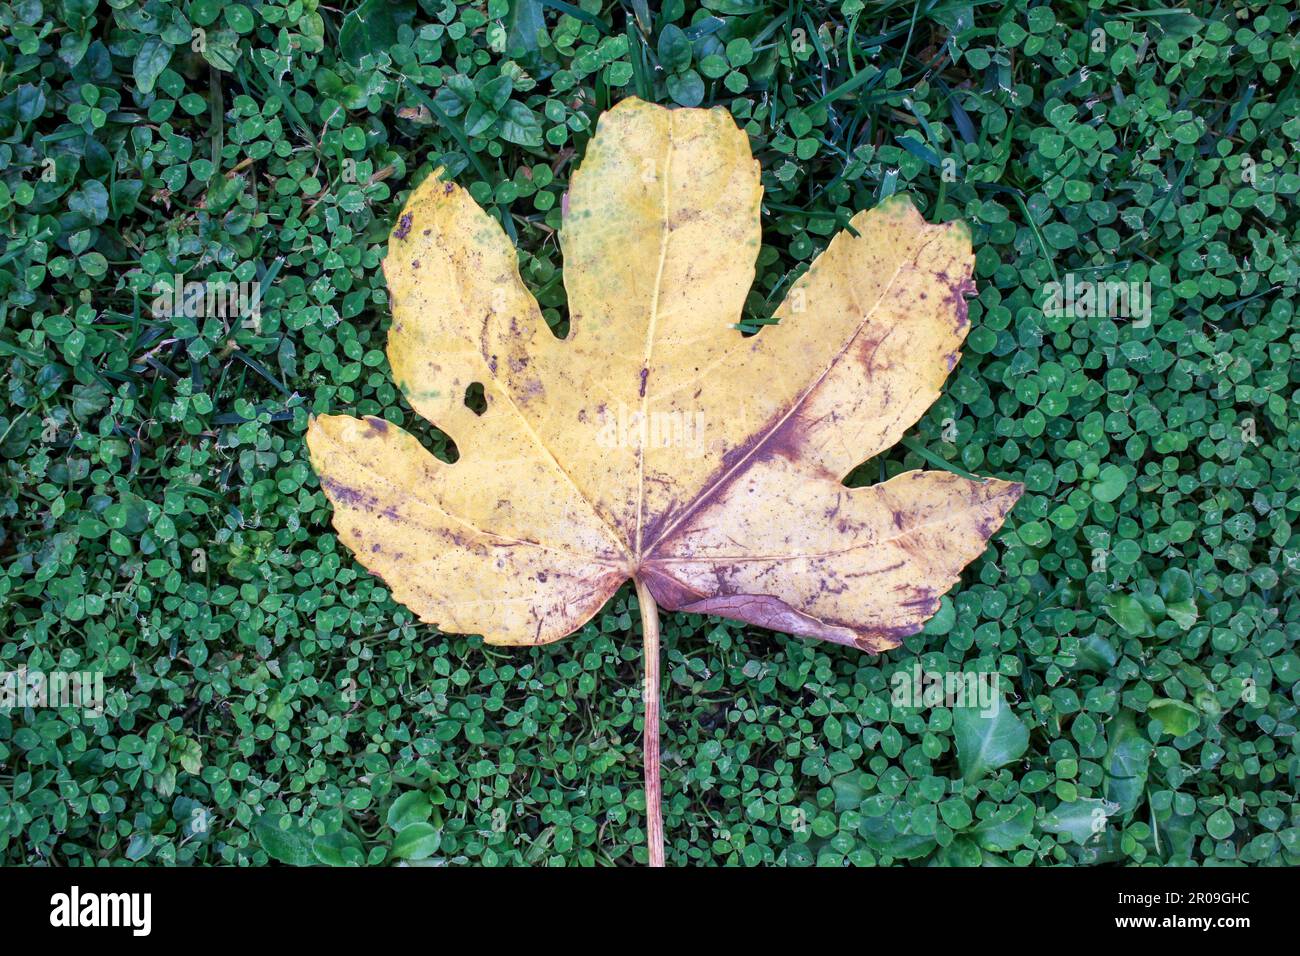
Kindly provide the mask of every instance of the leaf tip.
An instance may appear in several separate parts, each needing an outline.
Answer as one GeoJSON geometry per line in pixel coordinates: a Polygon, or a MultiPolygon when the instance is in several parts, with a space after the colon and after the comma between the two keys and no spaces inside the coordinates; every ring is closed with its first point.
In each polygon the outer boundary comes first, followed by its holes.
{"type": "Polygon", "coordinates": [[[995,506],[1002,519],[1007,515],[1024,493],[1025,487],[1022,482],[993,478],[984,479],[990,487],[989,500],[997,502],[995,506]]]}

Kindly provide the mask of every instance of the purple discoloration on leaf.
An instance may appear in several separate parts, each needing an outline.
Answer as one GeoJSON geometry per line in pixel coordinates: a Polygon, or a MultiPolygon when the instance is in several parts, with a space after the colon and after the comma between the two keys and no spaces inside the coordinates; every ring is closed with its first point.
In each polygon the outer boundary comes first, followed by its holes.
{"type": "Polygon", "coordinates": [[[738,594],[714,597],[686,605],[678,610],[690,613],[721,615],[777,631],[808,637],[813,637],[848,645],[855,645],[860,637],[853,629],[818,620],[794,609],[777,598],[767,595],[738,594]]]}
{"type": "MultiPolygon", "coordinates": [[[[669,509],[653,518],[646,526],[645,540],[658,543],[665,533],[691,515],[702,511],[716,503],[732,483],[746,471],[745,465],[751,461],[758,462],[780,455],[789,458],[796,457],[799,421],[791,406],[779,410],[770,417],[768,425],[758,429],[740,444],[724,452],[721,463],[705,485],[705,490],[681,509],[669,509]]],[[[653,546],[647,556],[654,557],[653,546]]]]}
{"type": "Polygon", "coordinates": [[[326,493],[336,505],[344,505],[369,510],[373,510],[378,504],[377,499],[373,496],[328,477],[323,477],[321,483],[326,493]]]}
{"type": "Polygon", "coordinates": [[[676,610],[703,599],[705,595],[689,588],[670,574],[660,570],[651,562],[645,562],[641,568],[641,577],[658,603],[663,607],[672,610],[676,610]]]}
{"type": "Polygon", "coordinates": [[[646,584],[658,603],[664,608],[689,613],[716,614],[780,632],[821,639],[871,652],[880,652],[896,645],[902,637],[915,632],[920,628],[856,627],[819,619],[799,611],[774,596],[761,594],[729,594],[700,599],[682,600],[692,593],[670,577],[651,570],[646,576],[646,584]]]}
{"type": "Polygon", "coordinates": [[[898,645],[902,638],[918,631],[939,608],[941,594],[954,584],[961,569],[996,531],[1022,491],[1021,485],[991,480],[974,481],[943,473],[909,472],[875,488],[834,491],[834,508],[817,507],[816,514],[836,513],[836,531],[844,537],[844,550],[880,557],[841,563],[834,548],[826,554],[803,556],[794,541],[798,519],[788,532],[746,529],[736,516],[760,500],[751,497],[762,485],[749,475],[723,482],[731,488],[717,495],[710,511],[698,513],[681,530],[668,535],[672,550],[649,558],[641,567],[641,578],[662,607],[693,613],[719,614],[780,631],[833,641],[876,652],[898,645]],[[874,593],[866,617],[845,618],[816,609],[835,608],[828,595],[874,593]],[[712,558],[720,542],[706,530],[713,525],[733,529],[721,542],[724,554],[712,558]],[[786,582],[786,563],[797,565],[803,586],[790,588],[786,582]],[[695,539],[700,537],[712,551],[699,552],[695,539]],[[768,558],[767,551],[791,549],[768,558]],[[907,567],[915,568],[916,577],[906,576],[907,567]]]}
{"type": "Polygon", "coordinates": [[[970,277],[965,277],[960,281],[952,286],[949,301],[954,309],[955,321],[955,328],[960,331],[969,325],[969,305],[967,301],[967,296],[975,294],[976,289],[974,281],[970,277]]]}
{"type": "Polygon", "coordinates": [[[405,213],[400,217],[397,230],[394,233],[394,237],[400,240],[406,239],[411,227],[413,218],[411,213],[405,213]]]}

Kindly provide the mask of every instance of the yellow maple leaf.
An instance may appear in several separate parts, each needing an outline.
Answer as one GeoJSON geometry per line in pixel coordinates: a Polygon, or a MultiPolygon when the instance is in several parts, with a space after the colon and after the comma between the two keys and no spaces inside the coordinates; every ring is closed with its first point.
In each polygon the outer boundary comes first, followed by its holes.
{"type": "MultiPolygon", "coordinates": [[[[654,607],[713,614],[878,653],[919,630],[1019,497],[1022,485],[994,479],[970,480],[945,472],[911,471],[871,487],[847,489],[842,480],[854,466],[893,445],[938,396],[968,330],[965,294],[973,290],[970,236],[964,224],[928,225],[905,197],[857,214],[792,288],[770,326],[748,338],[737,330],[760,244],[760,175],[746,138],[725,110],[667,109],[630,98],[604,114],[570,185],[561,238],[571,328],[563,340],[552,334],[519,274],[516,252],[500,226],[462,189],[433,175],[412,193],[396,224],[384,265],[394,316],[387,349],[394,376],[414,410],[452,437],[461,453],[455,465],[438,461],[409,433],[376,417],[318,416],[307,438],[340,537],[423,621],[499,644],[541,644],[564,637],[589,620],[627,579],[634,579],[647,626],[647,727],[657,728],[658,654],[654,607]],[[472,410],[465,394],[481,384],[486,409],[472,410]]],[[[657,734],[647,733],[647,783],[657,775],[657,734]]]]}

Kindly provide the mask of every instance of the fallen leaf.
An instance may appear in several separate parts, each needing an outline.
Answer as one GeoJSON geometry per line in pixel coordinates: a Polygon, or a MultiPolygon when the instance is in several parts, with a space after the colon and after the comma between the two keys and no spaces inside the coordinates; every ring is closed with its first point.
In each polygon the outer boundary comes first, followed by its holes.
{"type": "Polygon", "coordinates": [[[395,379],[414,410],[452,437],[461,455],[454,465],[435,459],[411,434],[381,419],[323,415],[312,420],[307,441],[340,537],[423,621],[499,644],[541,644],[564,637],[592,618],[626,580],[634,578],[647,624],[647,726],[657,726],[657,633],[650,635],[655,602],[668,609],[718,615],[879,653],[919,630],[967,564],[980,554],[1023,489],[1019,483],[910,471],[872,487],[848,489],[842,481],[856,465],[895,444],[937,397],[968,330],[966,295],[973,291],[970,235],[964,224],[931,225],[901,196],[858,214],[794,285],[771,325],[749,338],[736,330],[760,246],[759,169],[745,137],[725,110],[667,109],[630,98],[604,114],[570,185],[561,237],[571,323],[566,339],[554,337],[519,274],[516,251],[497,222],[456,185],[432,175],[412,193],[393,231],[384,267],[393,305],[388,354],[395,379]],[[469,408],[466,391],[478,383],[487,407],[469,408]]]}

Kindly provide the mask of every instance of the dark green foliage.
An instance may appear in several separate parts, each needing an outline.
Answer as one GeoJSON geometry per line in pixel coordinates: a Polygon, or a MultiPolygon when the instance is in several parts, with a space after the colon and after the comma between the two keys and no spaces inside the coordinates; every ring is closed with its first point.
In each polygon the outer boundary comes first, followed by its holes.
{"type": "Polygon", "coordinates": [[[0,4],[0,670],[103,670],[106,712],[0,707],[0,861],[9,862],[630,863],[643,858],[638,625],[628,589],[574,638],[541,650],[505,650],[417,625],[337,542],[301,440],[310,414],[342,410],[390,417],[451,451],[395,394],[383,352],[389,312],[379,262],[403,193],[440,164],[504,223],[551,323],[566,323],[557,231],[566,183],[601,111],[624,96],[728,108],[750,135],[765,174],[765,239],[744,324],[756,329],[851,213],[905,189],[932,220],[966,218],[974,227],[979,291],[967,350],[941,398],[901,446],[854,475],[865,483],[910,467],[943,467],[1024,480],[1028,493],[924,633],[882,658],[689,616],[665,620],[665,809],[670,863],[1033,864],[1127,862],[1295,864],[1300,534],[1296,195],[1300,185],[1295,5],[1194,2],[1187,13],[1141,3],[711,3],[345,1],[341,12],[283,0],[14,0],[0,4]],[[996,672],[1007,707],[996,718],[893,697],[919,658],[926,672],[996,672]],[[154,315],[152,301],[175,276],[261,285],[261,317],[154,315]],[[1149,317],[1056,314],[1050,282],[1150,282],[1149,317]]]}

